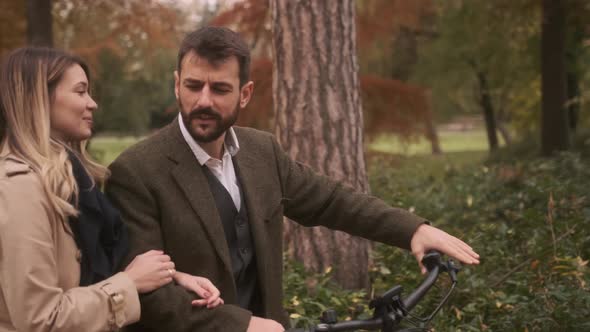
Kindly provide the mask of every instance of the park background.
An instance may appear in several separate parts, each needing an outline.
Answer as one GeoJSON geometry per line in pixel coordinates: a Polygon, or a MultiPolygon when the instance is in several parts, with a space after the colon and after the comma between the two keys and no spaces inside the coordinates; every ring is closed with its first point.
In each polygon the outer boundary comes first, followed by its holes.
{"type": "MultiPolygon", "coordinates": [[[[203,25],[225,25],[242,33],[253,51],[251,76],[255,83],[255,95],[249,107],[240,114],[239,123],[276,133],[284,148],[295,158],[332,177],[432,220],[433,224],[470,242],[482,257],[482,265],[461,270],[458,290],[432,324],[435,331],[588,331],[590,311],[590,162],[590,2],[582,0],[245,0],[93,0],[1,0],[0,5],[0,55],[27,44],[54,46],[82,56],[90,64],[92,92],[100,107],[95,114],[95,135],[90,144],[91,153],[106,166],[125,148],[171,121],[177,113],[173,90],[173,74],[178,44],[185,33],[203,25]]],[[[302,326],[314,322],[325,307],[336,308],[341,319],[367,317],[367,300],[398,283],[409,289],[421,279],[414,257],[403,251],[324,230],[306,230],[287,223],[286,235],[285,303],[294,325],[302,326]]],[[[436,294],[423,306],[424,310],[438,299],[436,294]]]]}

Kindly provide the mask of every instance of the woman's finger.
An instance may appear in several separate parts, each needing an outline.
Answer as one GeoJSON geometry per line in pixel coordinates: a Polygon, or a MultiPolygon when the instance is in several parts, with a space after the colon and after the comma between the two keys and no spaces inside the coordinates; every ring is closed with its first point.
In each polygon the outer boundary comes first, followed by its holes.
{"type": "Polygon", "coordinates": [[[199,307],[203,307],[203,306],[207,305],[207,303],[205,299],[196,299],[198,300],[194,300],[191,302],[192,306],[199,307]]]}
{"type": "Polygon", "coordinates": [[[171,261],[166,262],[162,263],[162,269],[167,270],[175,270],[175,264],[171,261]]]}
{"type": "Polygon", "coordinates": [[[220,296],[220,292],[209,279],[205,278],[199,278],[199,281],[202,287],[208,291],[211,295],[209,296],[216,298],[217,298],[220,296]]]}

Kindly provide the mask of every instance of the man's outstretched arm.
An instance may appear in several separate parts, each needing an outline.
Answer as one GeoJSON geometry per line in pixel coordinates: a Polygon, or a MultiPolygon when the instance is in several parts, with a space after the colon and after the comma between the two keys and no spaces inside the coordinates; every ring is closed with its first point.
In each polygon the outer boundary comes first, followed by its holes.
{"type": "Polygon", "coordinates": [[[285,205],[285,215],[305,226],[312,226],[321,225],[375,241],[397,246],[412,251],[419,263],[427,250],[435,249],[466,264],[479,264],[479,256],[471,247],[459,239],[439,229],[428,225],[428,221],[403,209],[391,207],[381,200],[373,196],[357,192],[353,189],[317,174],[308,167],[290,159],[273,138],[273,144],[285,205]]]}

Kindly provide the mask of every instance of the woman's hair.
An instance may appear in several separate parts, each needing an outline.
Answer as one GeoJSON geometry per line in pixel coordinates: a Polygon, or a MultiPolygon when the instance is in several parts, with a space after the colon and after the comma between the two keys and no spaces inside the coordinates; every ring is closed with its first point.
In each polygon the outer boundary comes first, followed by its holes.
{"type": "Polygon", "coordinates": [[[69,160],[67,150],[76,154],[94,181],[102,184],[108,175],[108,170],[90,159],[86,151],[86,141],[76,142],[62,142],[51,138],[50,110],[56,87],[67,69],[74,65],[80,65],[89,79],[89,68],[81,59],[58,50],[38,47],[26,47],[15,50],[7,56],[0,70],[0,146],[7,148],[13,154],[26,161],[39,176],[50,203],[57,216],[63,219],[78,213],[73,202],[77,202],[78,188],[72,170],[72,166],[69,160]]]}

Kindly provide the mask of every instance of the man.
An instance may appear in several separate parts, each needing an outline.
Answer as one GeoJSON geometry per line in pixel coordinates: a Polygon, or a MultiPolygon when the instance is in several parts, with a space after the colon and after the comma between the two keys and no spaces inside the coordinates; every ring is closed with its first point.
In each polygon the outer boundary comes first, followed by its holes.
{"type": "Polygon", "coordinates": [[[233,127],[240,110],[246,106],[253,92],[253,82],[248,80],[250,54],[246,44],[237,34],[226,28],[206,27],[187,35],[180,47],[175,75],[175,92],[180,110],[180,116],[164,129],[126,151],[111,165],[112,175],[107,186],[107,194],[120,209],[130,231],[131,249],[130,256],[151,249],[162,249],[171,256],[178,270],[209,278],[220,290],[226,304],[214,309],[192,308],[190,303],[194,296],[172,283],[141,298],[142,314],[139,330],[146,331],[282,331],[287,321],[282,306],[282,224],[284,215],[306,226],[320,225],[411,250],[419,260],[427,249],[437,249],[470,264],[478,264],[478,255],[462,241],[426,224],[424,220],[404,210],[392,208],[376,198],[361,194],[316,174],[308,168],[291,160],[282,150],[272,135],[252,129],[233,127]]]}

